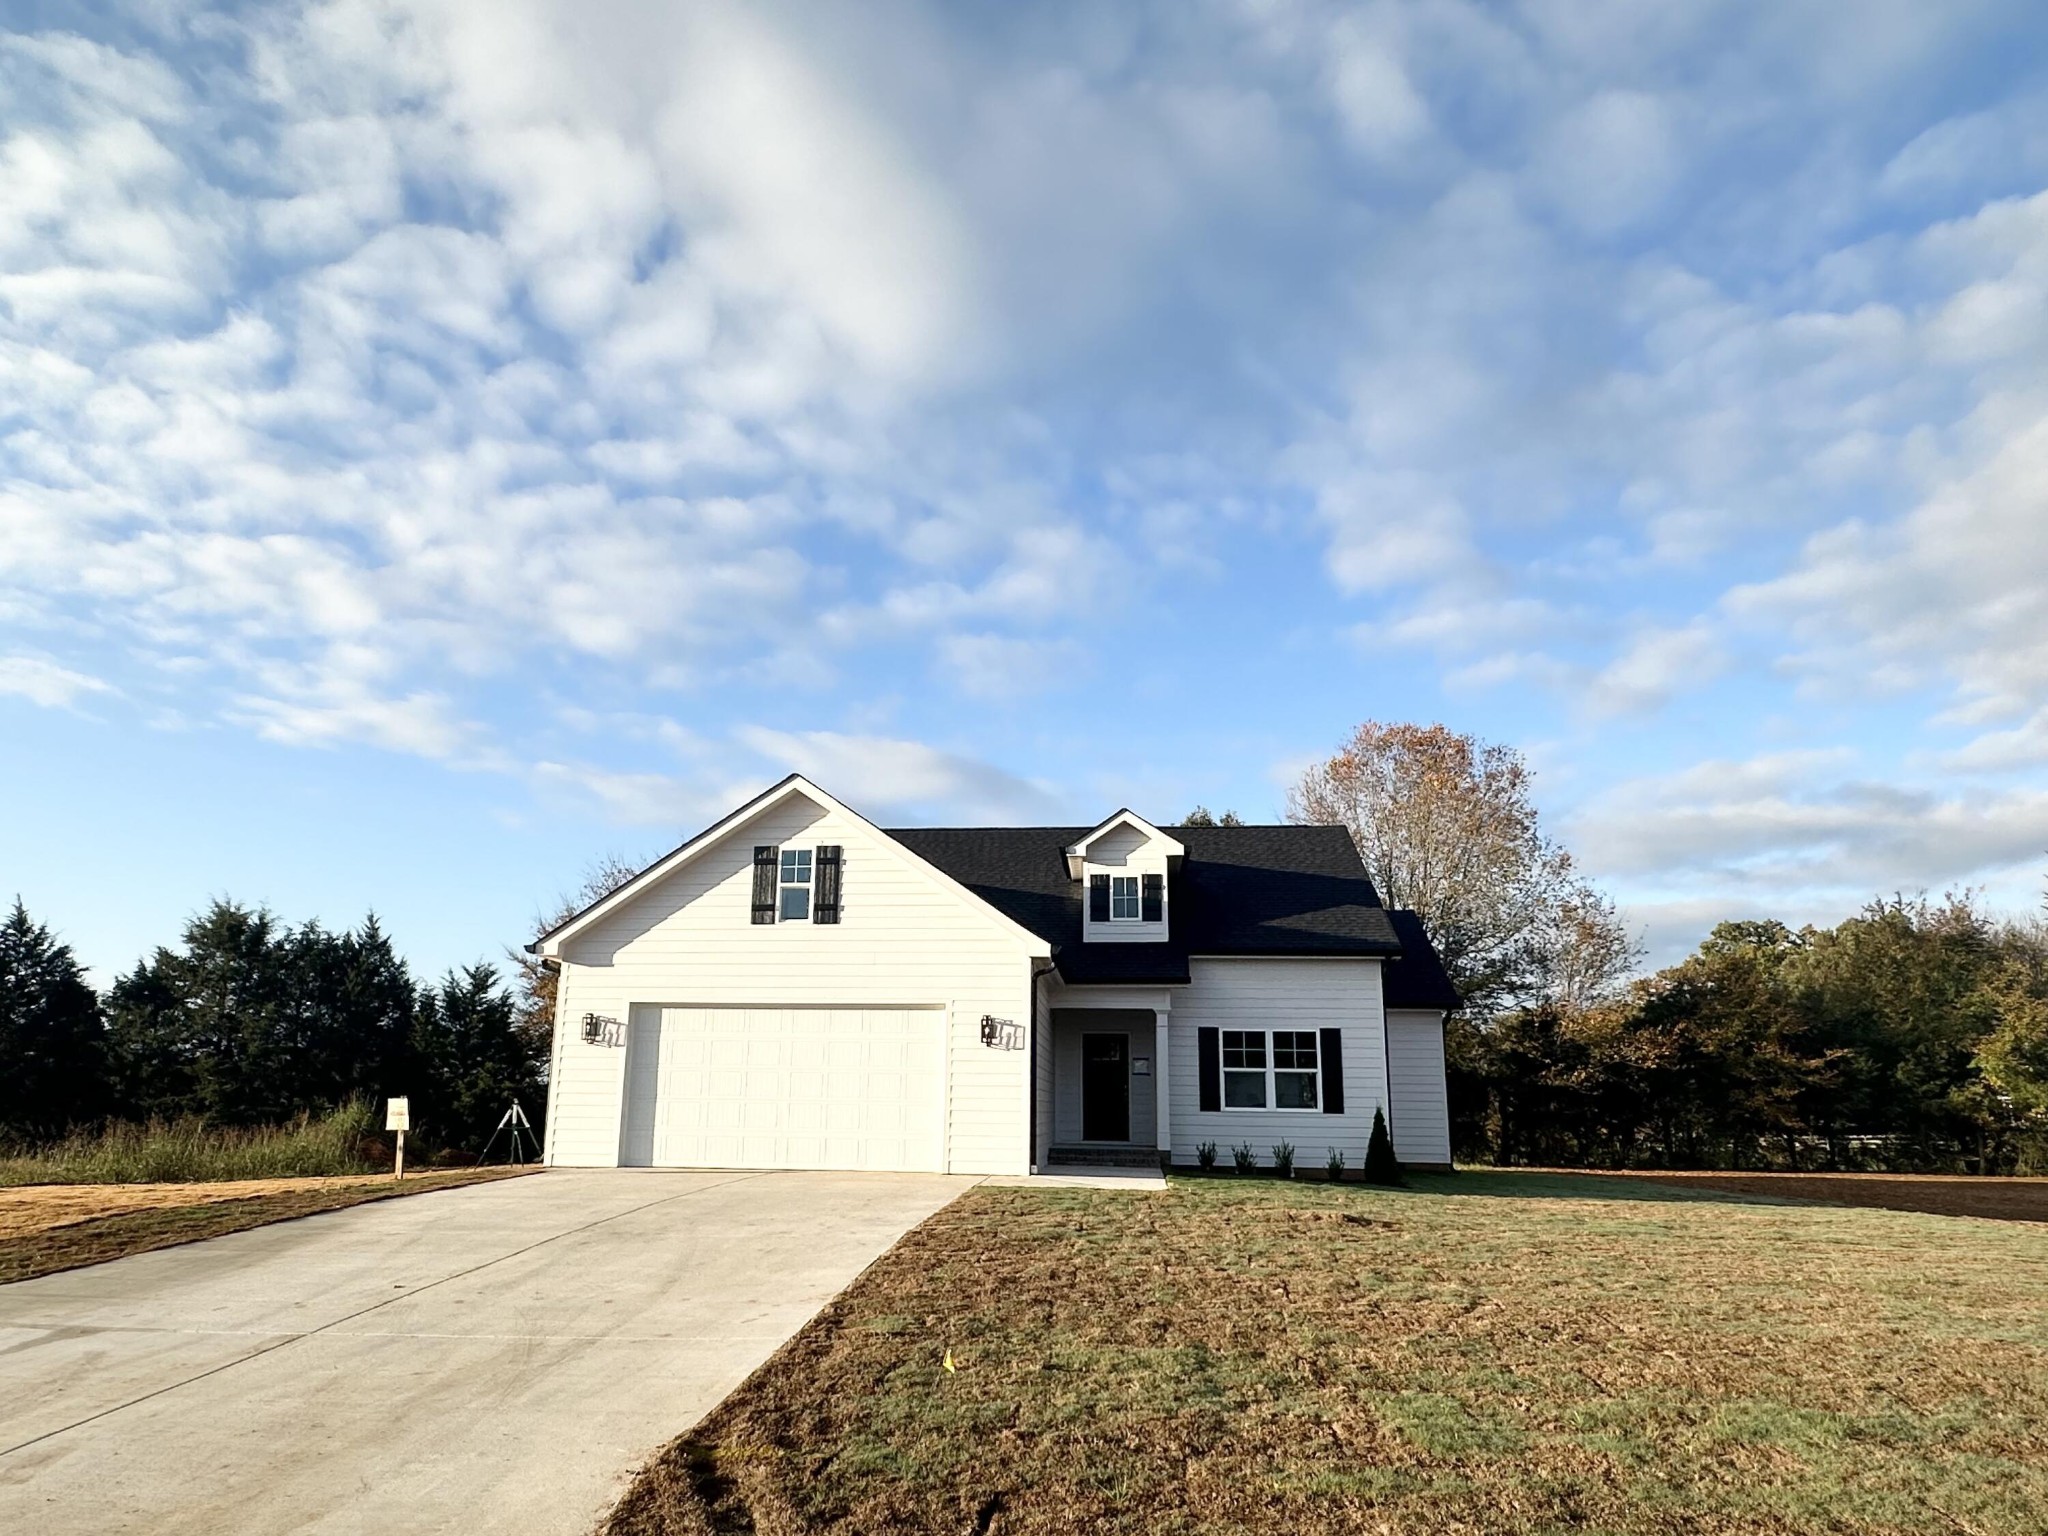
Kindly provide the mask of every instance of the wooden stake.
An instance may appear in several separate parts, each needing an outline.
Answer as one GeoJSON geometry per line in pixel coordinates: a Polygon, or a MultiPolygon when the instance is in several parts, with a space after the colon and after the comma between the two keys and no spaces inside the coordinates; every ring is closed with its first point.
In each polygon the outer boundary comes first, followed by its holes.
{"type": "Polygon", "coordinates": [[[396,1157],[394,1178],[402,1181],[404,1170],[405,1140],[406,1132],[402,1129],[396,1132],[396,1157]]]}

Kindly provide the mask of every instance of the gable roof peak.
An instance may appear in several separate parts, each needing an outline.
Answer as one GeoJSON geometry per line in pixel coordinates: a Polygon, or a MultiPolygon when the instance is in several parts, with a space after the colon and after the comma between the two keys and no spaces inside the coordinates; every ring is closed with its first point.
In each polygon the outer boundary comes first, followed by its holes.
{"type": "Polygon", "coordinates": [[[1169,860],[1183,858],[1186,852],[1184,845],[1127,807],[1122,807],[1064,850],[1071,879],[1080,879],[1089,846],[1111,831],[1126,826],[1136,829],[1149,841],[1159,846],[1169,860]]]}
{"type": "Polygon", "coordinates": [[[525,946],[530,954],[559,957],[563,944],[607,914],[636,900],[652,887],[753,819],[792,796],[801,795],[823,810],[839,813],[875,837],[881,846],[912,864],[932,880],[1024,941],[1034,954],[1049,954],[1041,938],[997,907],[967,889],[953,876],[798,772],[791,772],[733,811],[525,946]]]}

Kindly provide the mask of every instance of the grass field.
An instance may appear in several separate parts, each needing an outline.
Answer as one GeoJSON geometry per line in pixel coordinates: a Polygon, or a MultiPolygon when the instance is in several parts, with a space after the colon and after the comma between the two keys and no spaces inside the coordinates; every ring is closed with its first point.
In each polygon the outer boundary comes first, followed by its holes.
{"type": "Polygon", "coordinates": [[[46,1185],[0,1189],[0,1283],[20,1280],[361,1203],[512,1176],[534,1169],[491,1168],[423,1171],[398,1182],[386,1175],[165,1184],[46,1185]]]}
{"type": "Polygon", "coordinates": [[[978,1189],[919,1228],[640,1478],[610,1518],[609,1536],[689,1532],[1137,1532],[2034,1533],[2048,1526],[2048,1229],[1889,1211],[1764,1203],[1643,1183],[1506,1173],[1422,1179],[1407,1191],[1227,1180],[1177,1180],[1164,1192],[978,1189]]]}
{"type": "Polygon", "coordinates": [[[2048,1222],[2048,1177],[1977,1177],[1921,1174],[1837,1173],[1628,1172],[1599,1175],[1595,1177],[1646,1180],[1687,1188],[1765,1197],[2006,1220],[2048,1222]]]}
{"type": "Polygon", "coordinates": [[[197,1119],[114,1124],[49,1144],[0,1152],[0,1186],[99,1183],[168,1183],[374,1174],[390,1155],[375,1134],[381,1123],[370,1105],[358,1101],[317,1117],[304,1116],[283,1125],[242,1128],[216,1126],[197,1119]]]}

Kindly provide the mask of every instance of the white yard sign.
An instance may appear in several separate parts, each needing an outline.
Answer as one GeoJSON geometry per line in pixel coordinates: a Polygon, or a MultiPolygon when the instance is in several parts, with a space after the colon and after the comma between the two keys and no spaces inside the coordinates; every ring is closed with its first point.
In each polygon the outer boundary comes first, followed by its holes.
{"type": "Polygon", "coordinates": [[[403,1178],[405,1134],[409,1128],[409,1099],[405,1097],[394,1097],[387,1100],[387,1112],[386,1129],[396,1133],[396,1142],[394,1178],[403,1178]]]}

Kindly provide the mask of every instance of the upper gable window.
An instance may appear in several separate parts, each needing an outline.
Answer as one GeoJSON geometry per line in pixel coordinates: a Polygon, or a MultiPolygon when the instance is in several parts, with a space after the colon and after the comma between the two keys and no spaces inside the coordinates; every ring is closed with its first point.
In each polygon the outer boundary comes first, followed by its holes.
{"type": "Polygon", "coordinates": [[[813,850],[784,848],[780,856],[779,899],[779,916],[782,921],[807,921],[810,916],[811,892],[813,873],[813,850]]]}
{"type": "Polygon", "coordinates": [[[1111,883],[1111,907],[1110,916],[1112,921],[1139,921],[1141,917],[1140,879],[1135,876],[1113,876],[1111,883]]]}

